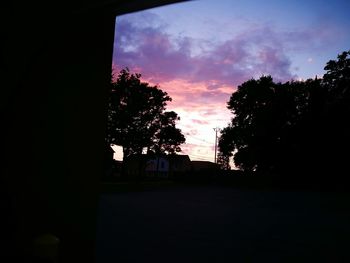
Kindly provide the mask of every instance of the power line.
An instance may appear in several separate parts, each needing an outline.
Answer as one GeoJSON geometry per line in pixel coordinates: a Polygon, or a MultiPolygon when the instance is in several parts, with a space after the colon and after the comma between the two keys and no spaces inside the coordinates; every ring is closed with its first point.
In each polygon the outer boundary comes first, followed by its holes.
{"type": "Polygon", "coordinates": [[[191,142],[187,142],[184,144],[197,146],[206,147],[211,147],[213,143],[204,144],[196,143],[197,142],[193,143],[191,142]]]}
{"type": "MultiPolygon", "coordinates": [[[[198,153],[200,154],[204,153],[202,154],[208,154],[209,150],[211,153],[212,149],[211,146],[207,146],[195,145],[191,145],[195,147],[195,149],[190,149],[187,151],[195,152],[196,149],[198,153]]],[[[185,151],[188,149],[183,149],[183,151],[185,151]]]]}
{"type": "Polygon", "coordinates": [[[191,135],[185,135],[187,136],[200,141],[210,144],[212,144],[212,142],[209,142],[205,140],[197,138],[191,135]]]}
{"type": "Polygon", "coordinates": [[[210,159],[210,157],[202,155],[190,154],[189,155],[200,158],[210,159]]]}
{"type": "Polygon", "coordinates": [[[201,154],[203,153],[199,153],[193,152],[195,153],[190,153],[190,151],[183,151],[184,153],[194,155],[201,157],[205,157],[209,156],[205,153],[201,154]]]}
{"type": "MultiPolygon", "coordinates": [[[[208,152],[204,153],[192,151],[193,152],[193,155],[203,156],[207,156],[209,153],[208,152]]],[[[186,149],[181,151],[185,152],[183,153],[187,153],[191,152],[191,150],[186,149]]]]}

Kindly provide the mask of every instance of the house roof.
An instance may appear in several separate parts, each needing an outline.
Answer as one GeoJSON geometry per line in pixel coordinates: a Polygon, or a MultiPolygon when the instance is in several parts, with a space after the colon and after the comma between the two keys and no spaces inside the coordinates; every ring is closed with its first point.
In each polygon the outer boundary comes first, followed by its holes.
{"type": "Polygon", "coordinates": [[[210,165],[215,165],[215,163],[208,161],[197,161],[195,160],[191,162],[194,164],[198,164],[205,165],[203,164],[210,165]]]}
{"type": "Polygon", "coordinates": [[[112,153],[116,153],[115,152],[111,146],[107,146],[106,148],[106,152],[112,153]]]}
{"type": "Polygon", "coordinates": [[[214,169],[219,168],[219,165],[215,163],[208,161],[193,161],[191,162],[193,167],[196,168],[203,169],[207,169],[209,168],[214,169]]]}
{"type": "Polygon", "coordinates": [[[143,160],[154,159],[158,157],[168,159],[169,161],[176,162],[191,161],[188,155],[175,155],[177,154],[171,155],[162,155],[144,154],[134,154],[136,155],[132,155],[127,158],[129,160],[136,160],[134,159],[143,160]]]}
{"type": "Polygon", "coordinates": [[[190,157],[187,155],[179,155],[175,154],[173,155],[169,155],[167,156],[169,160],[176,161],[190,161],[190,157]]]}

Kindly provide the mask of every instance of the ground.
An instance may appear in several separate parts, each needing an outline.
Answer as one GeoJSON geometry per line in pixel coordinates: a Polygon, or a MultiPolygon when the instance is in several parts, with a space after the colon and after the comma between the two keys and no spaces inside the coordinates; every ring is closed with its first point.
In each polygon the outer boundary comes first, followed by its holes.
{"type": "Polygon", "coordinates": [[[238,189],[233,187],[215,186],[193,186],[160,187],[140,190],[101,194],[99,210],[96,253],[98,263],[121,262],[350,262],[349,248],[350,242],[350,226],[349,193],[330,193],[299,191],[277,191],[238,189]]]}

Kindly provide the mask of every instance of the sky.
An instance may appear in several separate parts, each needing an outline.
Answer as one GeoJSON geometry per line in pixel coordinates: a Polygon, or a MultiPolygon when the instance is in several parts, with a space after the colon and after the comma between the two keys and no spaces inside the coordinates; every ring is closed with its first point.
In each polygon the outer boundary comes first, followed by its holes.
{"type": "MultiPolygon", "coordinates": [[[[128,67],[133,73],[141,73],[143,81],[157,85],[174,99],[168,105],[166,109],[176,111],[181,118],[177,125],[186,137],[186,144],[182,145],[183,154],[189,154],[191,160],[201,160],[214,161],[215,128],[223,129],[229,123],[233,115],[226,107],[230,97],[240,84],[252,78],[258,78],[263,75],[271,75],[275,81],[281,82],[319,77],[324,74],[323,68],[329,60],[335,59],[340,52],[350,49],[350,1],[296,0],[291,1],[275,0],[198,0],[174,4],[116,17],[114,48],[112,61],[114,73],[118,73],[122,68],[128,67]]],[[[115,159],[122,159],[121,150],[116,148],[115,159]]]]}

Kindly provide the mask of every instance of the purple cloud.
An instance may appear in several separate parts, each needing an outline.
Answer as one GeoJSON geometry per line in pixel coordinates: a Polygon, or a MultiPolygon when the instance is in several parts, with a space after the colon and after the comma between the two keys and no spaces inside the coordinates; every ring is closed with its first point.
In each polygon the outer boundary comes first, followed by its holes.
{"type": "Polygon", "coordinates": [[[223,85],[231,85],[236,86],[253,77],[257,78],[262,75],[272,75],[276,81],[285,81],[297,77],[291,73],[291,62],[286,53],[286,45],[291,50],[300,46],[302,42],[312,43],[316,46],[320,42],[320,37],[329,34],[321,34],[317,38],[316,30],[310,31],[278,32],[268,27],[263,26],[246,31],[222,43],[211,43],[211,48],[202,53],[197,51],[195,56],[193,50],[197,48],[196,44],[198,40],[180,36],[172,36],[166,32],[166,26],[157,20],[156,16],[145,12],[142,24],[123,17],[117,20],[116,29],[113,62],[117,69],[127,67],[141,71],[146,78],[157,83],[180,78],[193,83],[208,81],[208,89],[214,90],[223,85]],[[213,80],[216,84],[209,84],[213,80]]]}
{"type": "Polygon", "coordinates": [[[191,63],[189,51],[190,40],[185,39],[179,39],[174,42],[169,35],[164,32],[161,27],[139,27],[127,20],[121,19],[116,22],[115,44],[114,48],[113,63],[119,68],[127,67],[134,68],[140,68],[149,77],[151,77],[156,80],[170,80],[184,75],[191,70],[191,63]]]}

